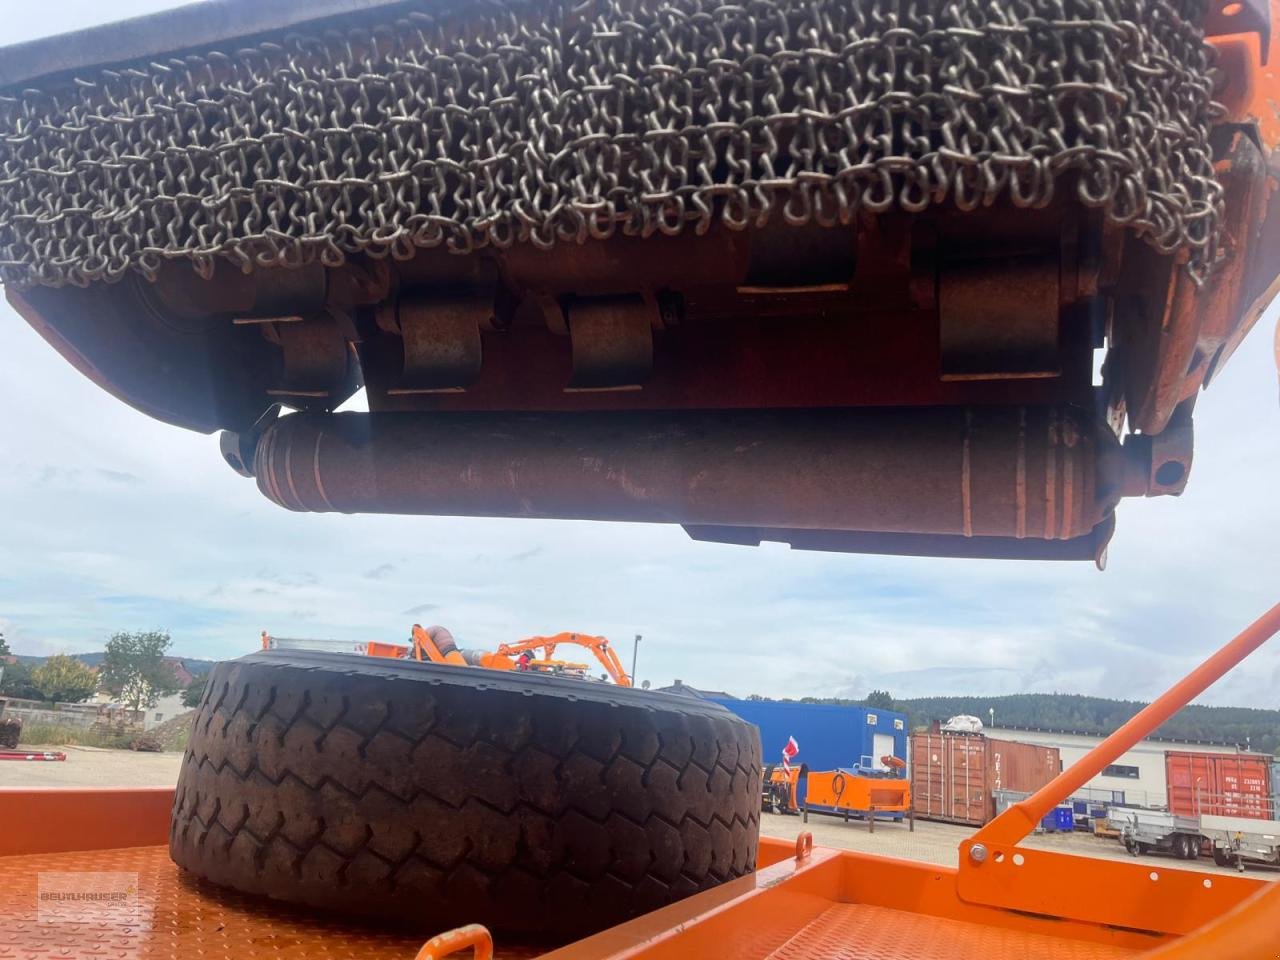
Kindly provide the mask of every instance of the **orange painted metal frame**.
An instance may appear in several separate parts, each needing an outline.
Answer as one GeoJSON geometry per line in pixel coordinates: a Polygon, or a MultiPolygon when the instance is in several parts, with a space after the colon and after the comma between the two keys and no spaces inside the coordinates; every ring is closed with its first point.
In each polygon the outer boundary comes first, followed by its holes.
{"type": "MultiPolygon", "coordinates": [[[[1247,302],[1239,303],[1243,316],[1223,346],[1214,368],[1221,368],[1270,303],[1280,294],[1280,272],[1275,269],[1279,255],[1275,248],[1275,239],[1280,227],[1274,223],[1280,186],[1280,2],[1269,0],[1271,27],[1269,44],[1264,51],[1261,36],[1255,33],[1242,33],[1209,37],[1209,42],[1216,48],[1219,72],[1224,84],[1215,97],[1227,107],[1227,120],[1253,128],[1268,168],[1264,195],[1254,202],[1267,207],[1259,236],[1244,238],[1261,248],[1253,258],[1247,302]]],[[[1279,321],[1275,333],[1276,368],[1280,369],[1280,325],[1279,321]]],[[[1223,8],[1239,5],[1230,0],[1211,0],[1223,8]]]]}
{"type": "MultiPolygon", "coordinates": [[[[817,848],[805,860],[788,859],[731,883],[545,955],[543,960],[684,960],[695,957],[764,960],[841,908],[858,907],[874,913],[886,941],[896,944],[931,941],[930,929],[946,923],[965,933],[970,943],[985,937],[993,946],[983,960],[1051,960],[1055,942],[1073,952],[1058,954],[1081,957],[1089,947],[1096,957],[1142,957],[1142,952],[1171,941],[1169,936],[1083,923],[1040,918],[966,903],[956,896],[956,870],[882,857],[817,848]]],[[[872,940],[861,945],[867,957],[941,958],[966,955],[960,953],[890,952],[872,940]]],[[[832,951],[793,954],[816,960],[860,956],[857,944],[845,944],[839,955],[832,951]]]]}
{"type": "Polygon", "coordinates": [[[149,788],[0,788],[0,857],[149,846],[168,843],[170,818],[175,790],[171,787],[149,788]]]}

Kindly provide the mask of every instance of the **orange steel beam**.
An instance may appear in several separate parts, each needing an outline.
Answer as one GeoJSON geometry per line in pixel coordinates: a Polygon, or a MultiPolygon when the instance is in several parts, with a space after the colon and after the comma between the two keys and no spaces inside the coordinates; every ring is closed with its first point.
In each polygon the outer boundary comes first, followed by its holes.
{"type": "Polygon", "coordinates": [[[1141,960],[1257,960],[1268,956],[1268,951],[1274,948],[1280,937],[1280,882],[1272,882],[1235,908],[1223,913],[1187,937],[1142,955],[1141,960]]]}
{"type": "Polygon", "coordinates": [[[1276,604],[1242,632],[1078,761],[1030,797],[1013,805],[979,830],[971,839],[972,844],[1015,844],[1027,836],[1050,811],[1172,716],[1280,630],[1280,604],[1276,604]]]}
{"type": "Polygon", "coordinates": [[[0,788],[0,856],[57,853],[167,844],[175,789],[171,787],[146,788],[0,788]]]}

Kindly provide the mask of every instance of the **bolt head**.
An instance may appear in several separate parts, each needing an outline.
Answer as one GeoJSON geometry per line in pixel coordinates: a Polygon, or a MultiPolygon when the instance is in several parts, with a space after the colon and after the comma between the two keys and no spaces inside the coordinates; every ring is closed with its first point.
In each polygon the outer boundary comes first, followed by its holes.
{"type": "Polygon", "coordinates": [[[985,845],[979,843],[972,846],[969,851],[969,856],[972,862],[979,864],[985,862],[988,857],[988,850],[985,845]]]}

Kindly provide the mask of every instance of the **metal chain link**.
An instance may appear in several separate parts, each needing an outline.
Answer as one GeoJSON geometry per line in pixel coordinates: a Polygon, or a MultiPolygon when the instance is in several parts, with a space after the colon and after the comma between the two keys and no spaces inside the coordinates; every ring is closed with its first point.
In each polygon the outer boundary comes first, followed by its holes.
{"type": "Polygon", "coordinates": [[[780,216],[788,223],[846,224],[860,209],[917,211],[947,201],[966,211],[1004,198],[1021,207],[1042,207],[1064,188],[1168,253],[1185,253],[1195,278],[1213,266],[1223,202],[1208,142],[1214,117],[1212,57],[1201,32],[1206,0],[543,0],[516,10],[489,3],[453,22],[414,12],[393,23],[282,38],[279,42],[87,74],[72,83],[0,97],[0,280],[17,285],[117,281],[132,269],[152,278],[165,260],[186,259],[207,277],[220,257],[244,267],[336,263],[355,253],[408,258],[419,248],[443,245],[457,253],[527,242],[544,247],[612,236],[705,232],[717,220],[736,230],[780,216]]]}

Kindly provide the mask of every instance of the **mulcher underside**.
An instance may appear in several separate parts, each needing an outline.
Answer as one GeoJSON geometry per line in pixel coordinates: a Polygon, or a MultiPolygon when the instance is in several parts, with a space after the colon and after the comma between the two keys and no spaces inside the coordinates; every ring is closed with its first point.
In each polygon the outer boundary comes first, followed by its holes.
{"type": "Polygon", "coordinates": [[[891,552],[1097,558],[1106,543],[1119,496],[1180,492],[1189,466],[1193,393],[1240,338],[1253,289],[1220,267],[1265,167],[1254,141],[1222,133],[1201,2],[1110,0],[1021,4],[773,2],[748,5],[614,0],[587,8],[559,2],[455,8],[409,4],[110,68],[89,67],[12,88],[0,105],[0,268],[16,306],[65,354],[108,389],[156,417],[199,430],[228,429],[223,452],[272,498],[293,508],[650,520],[683,523],[701,538],[891,552]],[[363,384],[373,413],[357,427],[327,415],[363,384]],[[823,480],[812,493],[780,496],[778,475],[804,469],[823,480]],[[847,465],[884,462],[886,494],[869,491],[847,465]],[[728,449],[710,475],[694,462],[706,439],[728,449]],[[1093,350],[1110,347],[1102,385],[1093,386],[1093,350]],[[411,478],[409,486],[360,480],[372,469],[411,478]],[[298,491],[298,465],[306,459],[319,498],[298,491]],[[640,478],[624,450],[662,467],[640,478]],[[272,420],[282,407],[310,413],[306,423],[272,420]],[[1117,440],[1126,419],[1139,438],[1117,440]]]}

